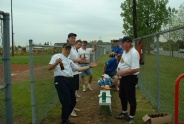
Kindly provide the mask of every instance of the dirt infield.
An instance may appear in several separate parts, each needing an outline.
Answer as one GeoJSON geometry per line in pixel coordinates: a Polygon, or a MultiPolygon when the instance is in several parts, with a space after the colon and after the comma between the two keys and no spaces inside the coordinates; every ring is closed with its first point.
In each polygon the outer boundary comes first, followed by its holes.
{"type": "Polygon", "coordinates": [[[16,82],[25,80],[29,79],[29,72],[30,66],[27,64],[12,64],[11,67],[11,74],[12,82],[16,82]]]}

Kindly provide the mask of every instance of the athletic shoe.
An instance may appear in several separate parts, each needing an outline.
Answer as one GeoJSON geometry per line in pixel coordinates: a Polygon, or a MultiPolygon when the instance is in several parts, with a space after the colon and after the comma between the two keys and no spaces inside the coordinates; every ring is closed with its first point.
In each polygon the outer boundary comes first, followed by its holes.
{"type": "Polygon", "coordinates": [[[129,113],[123,113],[121,112],[120,114],[115,117],[115,119],[125,119],[129,117],[128,114],[129,113]]]}
{"type": "Polygon", "coordinates": [[[66,121],[68,122],[63,122],[60,124],[75,124],[75,123],[68,120],[66,121]]]}
{"type": "Polygon", "coordinates": [[[86,92],[86,88],[84,86],[83,88],[83,92],[86,92]]]}
{"type": "Polygon", "coordinates": [[[75,94],[76,98],[79,98],[80,96],[81,95],[75,94]]]}
{"type": "Polygon", "coordinates": [[[75,111],[73,110],[71,114],[70,115],[70,116],[75,117],[77,117],[77,115],[75,111]]]}
{"type": "Polygon", "coordinates": [[[129,117],[126,122],[125,124],[134,124],[134,118],[131,118],[129,117]]]}
{"type": "Polygon", "coordinates": [[[74,109],[74,110],[79,112],[80,110],[81,109],[75,108],[74,109]]]}
{"type": "Polygon", "coordinates": [[[94,90],[90,87],[92,86],[88,86],[89,90],[91,91],[94,90]]]}

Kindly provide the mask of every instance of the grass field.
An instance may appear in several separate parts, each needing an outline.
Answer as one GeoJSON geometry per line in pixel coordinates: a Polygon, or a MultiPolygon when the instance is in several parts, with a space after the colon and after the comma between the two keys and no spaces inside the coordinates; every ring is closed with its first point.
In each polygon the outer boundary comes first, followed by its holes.
{"type": "MultiPolygon", "coordinates": [[[[145,57],[145,64],[141,66],[140,82],[139,85],[141,90],[146,96],[155,108],[159,107],[159,111],[164,111],[169,112],[172,114],[174,114],[174,101],[175,83],[176,79],[180,74],[184,73],[184,63],[183,65],[184,59],[182,58],[178,58],[166,56],[160,56],[160,74],[159,76],[157,72],[157,62],[156,55],[146,54],[145,57]],[[159,95],[160,93],[160,99],[158,99],[159,97],[158,93],[159,95]],[[160,83],[160,85],[157,84],[160,83]]],[[[183,97],[180,97],[180,119],[184,121],[184,119],[182,115],[184,115],[183,109],[184,101],[183,103],[184,99],[183,97]]],[[[183,96],[184,94],[184,90],[182,90],[184,86],[184,81],[182,80],[180,87],[180,95],[183,96]]]]}

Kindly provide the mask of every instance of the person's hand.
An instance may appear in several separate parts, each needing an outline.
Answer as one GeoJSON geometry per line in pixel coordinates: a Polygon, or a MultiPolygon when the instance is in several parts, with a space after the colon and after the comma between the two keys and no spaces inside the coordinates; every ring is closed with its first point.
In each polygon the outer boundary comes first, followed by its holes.
{"type": "Polygon", "coordinates": [[[115,52],[110,52],[109,55],[109,57],[111,57],[115,56],[115,52]]]}
{"type": "Polygon", "coordinates": [[[94,67],[98,66],[98,62],[92,62],[89,66],[93,68],[94,67]]]}
{"type": "Polygon", "coordinates": [[[81,58],[79,58],[75,60],[79,63],[81,63],[83,59],[81,58]]]}
{"type": "Polygon", "coordinates": [[[96,47],[97,42],[95,39],[93,42],[94,47],[95,45],[96,47]]]}
{"type": "Polygon", "coordinates": [[[61,60],[60,58],[56,60],[56,64],[60,64],[61,71],[62,70],[64,70],[64,66],[62,62],[62,58],[61,60]]]}
{"type": "Polygon", "coordinates": [[[56,64],[62,63],[62,62],[61,58],[60,58],[56,60],[56,64]]]}
{"type": "Polygon", "coordinates": [[[125,74],[125,71],[123,70],[119,70],[117,73],[118,78],[119,77],[125,74]]]}

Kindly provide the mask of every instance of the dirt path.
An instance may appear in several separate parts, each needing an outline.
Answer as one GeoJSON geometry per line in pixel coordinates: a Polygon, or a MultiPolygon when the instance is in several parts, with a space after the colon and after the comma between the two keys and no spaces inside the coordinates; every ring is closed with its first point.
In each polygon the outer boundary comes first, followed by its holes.
{"type": "MultiPolygon", "coordinates": [[[[122,124],[123,122],[123,120],[118,120],[114,119],[115,115],[116,115],[120,112],[119,103],[118,92],[113,90],[111,90],[112,100],[112,116],[110,116],[108,109],[108,107],[103,107],[102,112],[99,116],[100,108],[98,101],[99,102],[98,94],[99,96],[100,89],[97,83],[98,82],[94,82],[93,81],[92,86],[94,90],[92,91],[87,90],[86,92],[82,92],[82,87],[79,92],[80,96],[81,96],[78,100],[76,108],[80,109],[82,111],[78,112],[77,113],[77,117],[70,117],[70,120],[76,123],[77,124],[122,124]],[[113,101],[116,101],[114,104],[113,101]],[[118,100],[118,104],[117,102],[118,100]]],[[[42,122],[42,124],[59,124],[60,122],[60,118],[53,120],[52,118],[48,117],[49,118],[45,118],[42,122]]],[[[60,106],[57,108],[60,109],[60,106]]],[[[59,112],[58,114],[60,114],[59,112]]]]}

